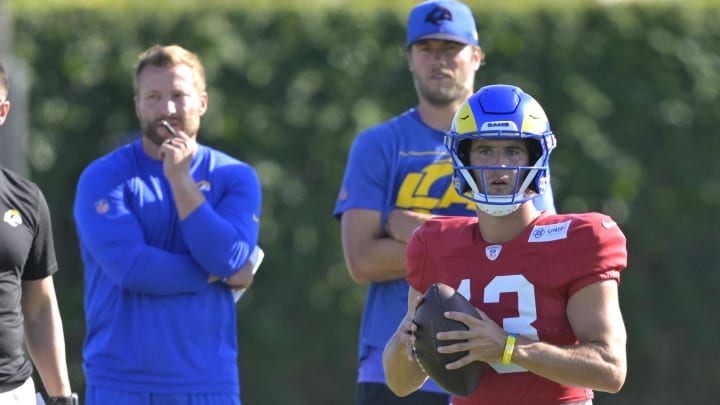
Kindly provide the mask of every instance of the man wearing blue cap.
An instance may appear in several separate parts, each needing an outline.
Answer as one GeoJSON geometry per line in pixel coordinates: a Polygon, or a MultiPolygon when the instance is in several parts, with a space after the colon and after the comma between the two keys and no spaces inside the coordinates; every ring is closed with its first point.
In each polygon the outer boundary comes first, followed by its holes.
{"type": "MultiPolygon", "coordinates": [[[[443,140],[459,107],[474,91],[475,74],[482,64],[484,56],[479,44],[476,24],[470,8],[461,2],[450,0],[434,0],[421,3],[412,9],[407,22],[406,55],[418,98],[418,105],[387,121],[364,131],[354,140],[334,214],[340,220],[343,248],[348,269],[355,282],[368,285],[367,297],[360,330],[358,386],[356,404],[379,404],[448,405],[449,397],[431,380],[416,392],[404,398],[397,397],[387,386],[382,363],[382,350],[401,322],[408,308],[408,285],[405,279],[406,268],[405,255],[406,245],[413,230],[433,215],[475,216],[475,206],[458,195],[451,183],[453,167],[443,140]]],[[[540,203],[554,212],[552,199],[540,203]]]]}

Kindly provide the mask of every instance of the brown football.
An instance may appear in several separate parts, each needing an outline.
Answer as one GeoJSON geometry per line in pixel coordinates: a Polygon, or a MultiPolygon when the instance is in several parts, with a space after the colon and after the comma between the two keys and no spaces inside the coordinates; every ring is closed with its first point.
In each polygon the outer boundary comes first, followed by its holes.
{"type": "Polygon", "coordinates": [[[445,365],[463,357],[469,352],[462,352],[446,354],[436,351],[439,346],[456,343],[459,341],[447,340],[441,341],[436,338],[437,333],[446,331],[467,330],[467,326],[463,323],[445,318],[444,313],[448,311],[462,312],[473,316],[482,319],[475,307],[464,297],[451,287],[441,283],[437,283],[430,286],[424,294],[424,298],[417,308],[414,320],[418,330],[414,333],[416,340],[413,349],[418,362],[426,373],[440,386],[451,394],[461,397],[467,397],[476,389],[487,363],[475,361],[459,369],[451,370],[446,369],[445,365]]]}

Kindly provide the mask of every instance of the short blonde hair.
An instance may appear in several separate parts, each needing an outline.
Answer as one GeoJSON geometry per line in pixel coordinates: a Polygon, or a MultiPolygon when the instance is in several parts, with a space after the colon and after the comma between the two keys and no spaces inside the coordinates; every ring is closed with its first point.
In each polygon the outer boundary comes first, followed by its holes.
{"type": "Polygon", "coordinates": [[[173,67],[181,65],[189,66],[192,69],[194,78],[194,84],[197,90],[202,93],[206,90],[206,76],[201,61],[197,55],[177,45],[170,45],[166,46],[154,45],[147,49],[140,54],[135,67],[134,80],[133,79],[135,94],[138,90],[138,78],[144,68],[148,66],[159,67],[173,67]]]}

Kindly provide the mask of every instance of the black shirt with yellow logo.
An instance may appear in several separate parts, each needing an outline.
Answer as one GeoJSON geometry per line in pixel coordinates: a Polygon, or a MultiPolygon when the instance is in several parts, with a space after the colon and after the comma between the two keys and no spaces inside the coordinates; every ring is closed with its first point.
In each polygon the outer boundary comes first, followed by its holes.
{"type": "Polygon", "coordinates": [[[49,211],[45,198],[37,185],[4,168],[0,168],[0,393],[16,388],[32,375],[32,365],[25,351],[21,301],[23,280],[38,280],[53,274],[57,269],[49,211]]]}

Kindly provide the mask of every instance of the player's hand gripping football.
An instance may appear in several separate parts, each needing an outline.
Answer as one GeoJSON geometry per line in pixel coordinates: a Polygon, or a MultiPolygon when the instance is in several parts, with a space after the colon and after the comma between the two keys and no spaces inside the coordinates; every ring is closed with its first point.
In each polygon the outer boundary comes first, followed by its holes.
{"type": "Polygon", "coordinates": [[[418,306],[422,301],[424,296],[420,295],[415,298],[414,302],[411,302],[407,315],[402,321],[398,328],[402,333],[400,334],[401,338],[401,343],[405,345],[407,357],[410,362],[416,362],[414,351],[415,338],[414,334],[417,330],[417,326],[414,322],[414,317],[418,306]]]}
{"type": "Polygon", "coordinates": [[[465,340],[467,341],[438,347],[438,353],[451,353],[468,351],[467,355],[456,361],[446,365],[447,369],[458,369],[474,361],[501,362],[507,336],[507,333],[483,312],[478,309],[483,319],[478,319],[468,314],[451,311],[446,313],[446,318],[464,323],[469,329],[465,331],[457,331],[441,332],[436,335],[439,340],[465,340]]]}

